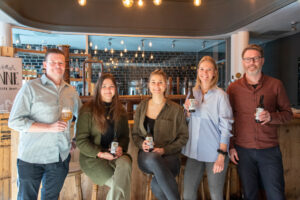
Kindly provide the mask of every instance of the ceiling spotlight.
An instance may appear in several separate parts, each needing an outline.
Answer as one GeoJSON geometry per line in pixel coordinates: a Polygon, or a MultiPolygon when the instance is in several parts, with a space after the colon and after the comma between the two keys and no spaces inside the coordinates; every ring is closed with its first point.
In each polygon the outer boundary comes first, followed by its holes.
{"type": "Polygon", "coordinates": [[[297,31],[297,26],[298,22],[293,21],[289,24],[291,24],[291,31],[297,31]]]}
{"type": "Polygon", "coordinates": [[[143,4],[143,0],[138,0],[138,6],[141,7],[142,7],[144,3],[143,4]]]}
{"type": "Polygon", "coordinates": [[[162,1],[163,0],[153,0],[154,5],[158,6],[161,5],[162,1]]]}
{"type": "Polygon", "coordinates": [[[123,5],[128,8],[131,7],[132,7],[132,6],[134,2],[133,0],[122,0],[123,5]]]}
{"type": "Polygon", "coordinates": [[[121,39],[120,44],[123,45],[124,43],[123,39],[122,41],[121,39]]]}
{"type": "Polygon", "coordinates": [[[173,40],[172,43],[172,48],[175,48],[175,44],[176,40],[173,40]]]}
{"type": "Polygon", "coordinates": [[[202,44],[202,45],[203,50],[206,46],[207,41],[203,41],[202,44]]]}
{"type": "Polygon", "coordinates": [[[148,45],[150,46],[148,47],[152,47],[152,42],[150,40],[148,45]]]}
{"type": "Polygon", "coordinates": [[[78,4],[81,6],[85,6],[87,2],[85,1],[87,0],[78,0],[78,4]]]}
{"type": "Polygon", "coordinates": [[[202,0],[194,0],[194,5],[196,6],[200,6],[202,2],[202,0]]]}

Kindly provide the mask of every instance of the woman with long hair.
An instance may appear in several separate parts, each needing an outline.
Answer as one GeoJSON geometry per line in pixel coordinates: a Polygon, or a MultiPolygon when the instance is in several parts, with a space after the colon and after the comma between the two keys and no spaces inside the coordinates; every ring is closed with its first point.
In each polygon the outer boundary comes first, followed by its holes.
{"type": "MultiPolygon", "coordinates": [[[[221,89],[217,87],[218,77],[218,70],[217,65],[213,58],[209,56],[204,56],[200,61],[198,65],[197,78],[196,84],[192,91],[191,91],[197,102],[196,110],[192,113],[186,112],[189,118],[189,139],[186,145],[183,149],[182,153],[188,157],[184,174],[184,200],[196,200],[198,188],[203,176],[204,171],[206,170],[210,194],[212,200],[223,200],[223,188],[227,169],[229,161],[228,157],[228,153],[229,140],[231,136],[231,130],[233,121],[233,117],[231,108],[227,94],[221,89]]],[[[190,104],[188,98],[185,103],[185,107],[187,111],[190,104]]]]}
{"type": "Polygon", "coordinates": [[[118,98],[118,93],[115,78],[110,74],[102,74],[96,84],[95,91],[93,99],[84,105],[80,111],[76,129],[76,143],[80,151],[80,166],[84,173],[91,178],[93,182],[99,185],[106,185],[110,187],[110,190],[107,196],[107,200],[130,200],[131,165],[131,157],[126,153],[129,141],[129,131],[127,115],[118,98]],[[114,152],[110,152],[111,148],[115,148],[114,144],[111,146],[112,142],[119,142],[114,152]]]}
{"type": "Polygon", "coordinates": [[[140,169],[144,172],[153,175],[151,183],[152,190],[157,199],[162,200],[166,199],[171,200],[176,200],[180,199],[178,188],[175,178],[180,169],[180,161],[179,156],[183,145],[187,142],[188,136],[188,132],[185,118],[183,110],[179,105],[166,98],[165,94],[167,86],[166,74],[161,70],[156,70],[150,74],[148,86],[151,94],[151,98],[145,100],[140,103],[136,111],[134,119],[134,124],[132,132],[133,141],[139,149],[138,156],[138,164],[140,169]],[[154,147],[152,148],[149,140],[146,140],[146,137],[152,137],[154,142],[154,147]]]}

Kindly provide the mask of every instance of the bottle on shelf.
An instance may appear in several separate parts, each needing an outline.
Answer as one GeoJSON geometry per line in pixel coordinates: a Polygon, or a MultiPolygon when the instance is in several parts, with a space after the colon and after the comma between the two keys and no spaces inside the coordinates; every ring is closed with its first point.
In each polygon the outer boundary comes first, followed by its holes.
{"type": "Polygon", "coordinates": [[[117,148],[119,145],[117,137],[116,130],[114,133],[114,138],[112,142],[111,143],[110,148],[110,152],[113,156],[117,156],[116,155],[117,148]]]}
{"type": "Polygon", "coordinates": [[[74,74],[75,78],[79,78],[79,74],[80,68],[79,69],[78,59],[76,59],[75,66],[75,70],[74,74]]]}
{"type": "Polygon", "coordinates": [[[264,101],[263,103],[264,99],[264,95],[261,95],[260,97],[259,104],[256,108],[255,119],[256,123],[261,123],[263,122],[259,120],[259,117],[260,113],[264,110],[264,101]]]}
{"type": "Polygon", "coordinates": [[[147,133],[146,138],[145,138],[148,144],[149,148],[149,152],[151,152],[154,148],[153,134],[153,130],[152,132],[150,127],[148,123],[147,125],[147,133]]]}

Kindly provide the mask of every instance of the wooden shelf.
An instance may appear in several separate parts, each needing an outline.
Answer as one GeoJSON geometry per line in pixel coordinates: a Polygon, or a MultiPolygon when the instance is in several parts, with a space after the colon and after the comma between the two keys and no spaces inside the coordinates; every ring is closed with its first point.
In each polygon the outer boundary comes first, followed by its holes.
{"type": "MultiPolygon", "coordinates": [[[[70,78],[70,83],[71,81],[78,82],[82,82],[83,80],[83,78],[70,78]]],[[[86,79],[85,78],[86,82],[91,82],[91,79],[86,79]]]]}
{"type": "Polygon", "coordinates": [[[15,48],[15,53],[20,52],[31,53],[40,54],[44,54],[47,52],[45,50],[41,51],[28,49],[15,48]]]}

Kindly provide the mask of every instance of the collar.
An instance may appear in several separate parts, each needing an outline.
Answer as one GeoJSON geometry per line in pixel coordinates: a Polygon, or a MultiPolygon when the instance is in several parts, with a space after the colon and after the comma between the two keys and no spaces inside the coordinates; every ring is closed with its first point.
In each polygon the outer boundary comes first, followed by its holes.
{"type": "MultiPolygon", "coordinates": [[[[48,83],[49,84],[54,84],[52,85],[56,86],[54,82],[47,77],[46,74],[43,74],[41,78],[41,82],[44,86],[45,85],[48,83]]],[[[62,79],[60,86],[61,87],[67,86],[68,84],[63,80],[62,79]]]]}
{"type": "Polygon", "coordinates": [[[262,87],[265,77],[264,73],[263,72],[259,80],[256,88],[255,88],[250,84],[248,83],[246,77],[246,73],[244,73],[242,80],[244,84],[245,85],[249,88],[253,89],[251,90],[256,90],[262,87]]]}

